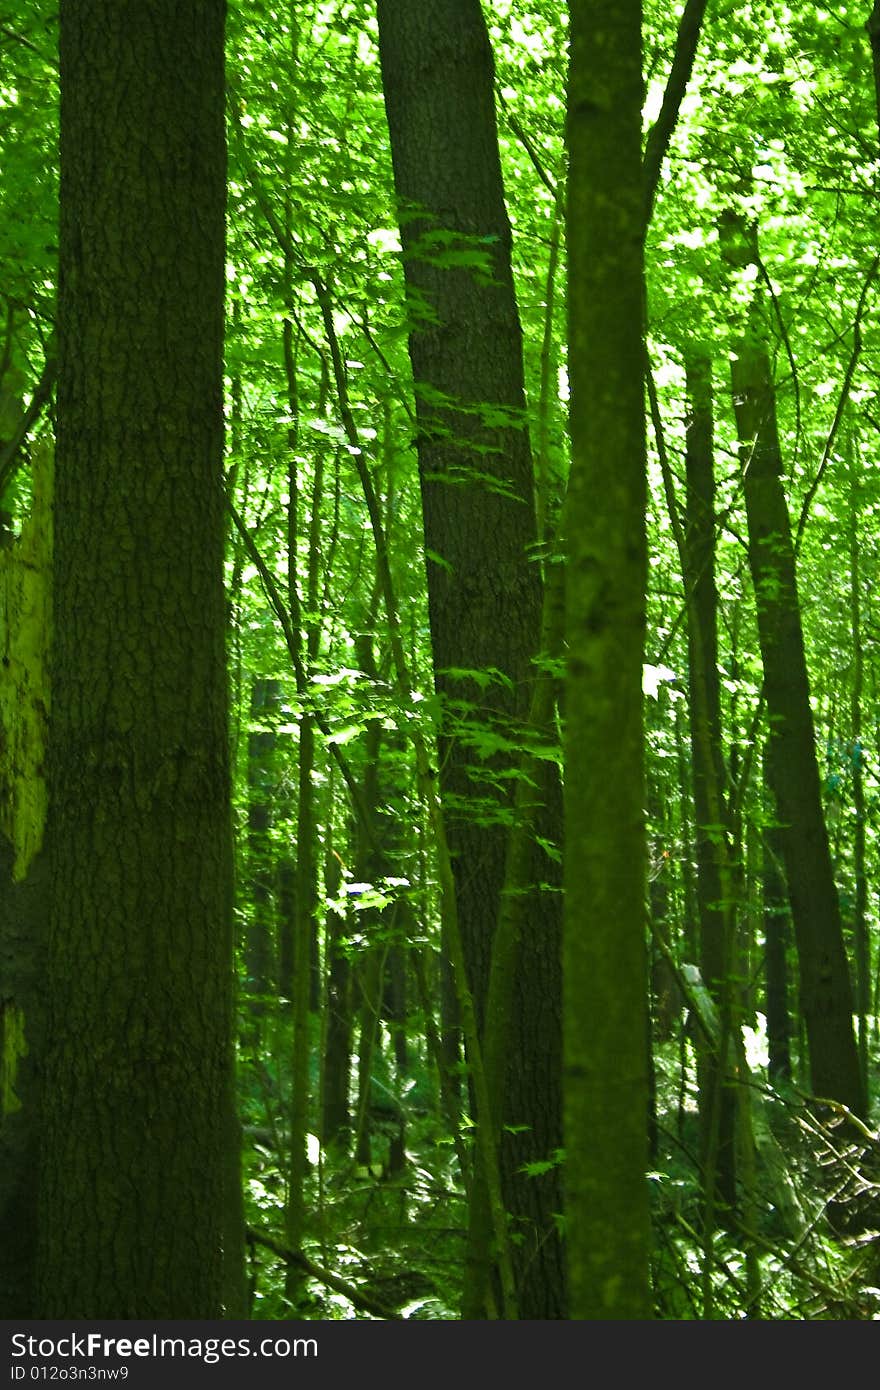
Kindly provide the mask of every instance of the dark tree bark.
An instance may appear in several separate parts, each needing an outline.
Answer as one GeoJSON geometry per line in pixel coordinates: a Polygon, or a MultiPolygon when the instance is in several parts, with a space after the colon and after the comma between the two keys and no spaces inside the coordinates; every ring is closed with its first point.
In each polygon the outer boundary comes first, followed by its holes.
{"type": "Polygon", "coordinates": [[[32,1318],[35,1314],[34,1265],[38,1194],[39,1114],[39,1066],[44,1036],[42,963],[45,953],[46,872],[44,855],[37,859],[22,882],[13,882],[13,850],[5,835],[0,836],[0,1033],[2,1086],[0,1090],[0,1318],[32,1318]]]}
{"type": "Polygon", "coordinates": [[[56,476],[55,629],[47,843],[51,876],[38,1265],[39,1313],[44,1318],[217,1318],[224,1308],[224,1224],[232,1095],[232,902],[223,564],[224,28],[223,0],[180,5],[174,0],[61,0],[61,187],[58,439],[56,476]]]}
{"type": "MultiPolygon", "coordinates": [[[[768,779],[775,798],[800,971],[800,999],[809,1045],[811,1086],[816,1096],[834,1098],[864,1116],[864,1093],[852,1023],[853,1004],[838,897],[823,812],[791,530],[782,479],[783,469],[776,417],[775,389],[768,354],[763,346],[761,317],[757,300],[752,308],[748,332],[739,343],[732,365],[732,390],[740,444],[749,541],[749,562],[755,594],[769,726],[766,755],[768,779]]],[[[752,256],[751,241],[738,222],[728,227],[735,255],[737,237],[746,256],[752,256]]]]}
{"type": "Polygon", "coordinates": [[[571,472],[565,521],[568,655],[565,756],[565,1095],[566,1207],[572,1317],[592,1319],[642,1319],[650,1316],[646,1114],[648,1097],[646,1034],[645,871],[642,669],[645,636],[646,544],[645,528],[646,472],[644,398],[641,5],[638,0],[573,0],[567,123],[569,182],[567,211],[571,472]]]}
{"type": "MultiPolygon", "coordinates": [[[[504,200],[493,96],[493,59],[479,0],[443,0],[429,7],[402,0],[378,0],[380,50],[411,319],[410,352],[415,383],[419,458],[435,680],[446,714],[441,741],[441,784],[470,989],[483,1028],[494,927],[500,914],[512,796],[499,774],[512,766],[509,753],[482,760],[474,751],[475,737],[496,732],[508,738],[528,712],[532,659],[539,652],[542,602],[539,570],[528,554],[536,539],[531,452],[525,423],[521,333],[511,270],[511,233],[504,200]],[[489,686],[454,672],[493,672],[489,686]]],[[[516,1136],[505,1130],[502,1159],[506,1202],[516,1234],[519,1315],[546,1319],[564,1315],[564,1270],[554,1213],[561,1207],[557,1167],[531,1180],[520,1171],[525,1161],[550,1159],[561,1144],[559,1080],[561,1046],[558,871],[535,841],[529,878],[532,885],[520,935],[508,1073],[500,1108],[502,1121],[523,1127],[516,1136]]],[[[536,832],[546,841],[559,842],[561,803],[555,768],[548,762],[536,832]]],[[[466,1315],[484,1316],[482,1275],[470,1278],[466,1315]]],[[[477,1231],[472,1240],[472,1263],[484,1260],[485,1242],[477,1231]]]]}
{"type": "MultiPolygon", "coordinates": [[[[530,659],[537,653],[540,628],[540,586],[537,566],[528,562],[528,547],[537,539],[532,511],[532,467],[524,416],[521,334],[510,264],[511,235],[503,194],[492,89],[493,60],[478,0],[444,0],[429,9],[399,0],[380,0],[378,7],[383,78],[413,329],[409,343],[415,384],[431,629],[438,692],[448,701],[472,700],[479,718],[507,732],[515,715],[524,713],[530,659]],[[444,264],[443,251],[432,235],[452,234],[452,253],[484,254],[486,275],[444,264]],[[477,682],[452,675],[453,670],[491,671],[512,679],[515,689],[497,679],[482,696],[477,682]],[[509,427],[486,427],[481,416],[492,408],[510,416],[509,427]]],[[[463,737],[454,738],[448,727],[442,756],[451,848],[457,860],[457,890],[478,1014],[481,1020],[489,972],[491,934],[472,925],[494,921],[503,876],[505,834],[496,812],[504,806],[463,737]],[[479,797],[485,800],[483,824],[474,815],[479,797]]]]}

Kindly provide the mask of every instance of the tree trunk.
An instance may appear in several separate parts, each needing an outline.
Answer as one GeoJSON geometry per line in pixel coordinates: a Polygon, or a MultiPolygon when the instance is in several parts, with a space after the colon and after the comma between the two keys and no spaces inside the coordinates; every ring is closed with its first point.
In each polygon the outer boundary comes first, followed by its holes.
{"type": "Polygon", "coordinates": [[[402,943],[416,932],[409,902],[404,899],[398,902],[398,916],[404,918],[405,925],[398,924],[397,935],[401,938],[390,947],[386,985],[385,1013],[391,1035],[395,1064],[395,1096],[397,1115],[390,1141],[388,1168],[389,1175],[399,1175],[404,1172],[406,1161],[406,1123],[402,1099],[409,1068],[407,1037],[407,947],[402,943]]]}
{"type": "Polygon", "coordinates": [[[878,137],[880,137],[880,0],[874,0],[871,12],[865,26],[868,33],[872,59],[872,67],[875,96],[875,106],[878,131],[878,137]]]}
{"type": "Polygon", "coordinates": [[[775,797],[800,970],[800,997],[809,1045],[811,1086],[816,1095],[840,1101],[860,1115],[865,1114],[864,1095],[852,1022],[853,1003],[839,905],[823,811],[791,531],[782,479],[783,469],[777,426],[773,377],[763,339],[757,300],[752,307],[748,332],[740,342],[732,367],[732,388],[740,446],[749,540],[749,562],[755,594],[769,726],[766,772],[775,797]]]}
{"type": "Polygon", "coordinates": [[[847,431],[846,443],[850,496],[850,610],[853,663],[851,693],[851,755],[854,824],[853,837],[853,858],[854,896],[853,929],[855,952],[859,1059],[866,1104],[870,1104],[869,1085],[868,1020],[871,992],[870,967],[870,943],[867,920],[866,803],[864,784],[864,750],[862,740],[862,696],[864,677],[864,656],[862,640],[861,599],[861,555],[859,529],[859,472],[857,466],[851,422],[847,431]]]}
{"type": "Polygon", "coordinates": [[[4,673],[0,688],[0,1318],[34,1317],[34,1265],[38,1193],[37,1174],[39,1127],[39,1065],[43,1050],[46,893],[46,856],[41,853],[46,814],[45,757],[49,703],[49,659],[51,624],[52,492],[52,448],[43,442],[32,450],[33,507],[17,539],[0,548],[0,659],[4,673]]]}
{"type": "MultiPolygon", "coordinates": [[[[355,993],[358,998],[357,1023],[358,1034],[357,1057],[357,1107],[354,1140],[356,1162],[368,1168],[371,1162],[371,1108],[372,1070],[377,1041],[386,948],[379,939],[382,915],[373,907],[356,912],[357,933],[363,941],[354,971],[355,993]]],[[[385,731],[378,721],[371,721],[364,736],[363,802],[372,809],[380,806],[379,760],[385,731]]],[[[386,872],[376,815],[373,820],[374,842],[360,826],[356,870],[357,882],[372,884],[386,872]]],[[[362,643],[360,667],[374,678],[377,674],[370,639],[362,643]]]]}
{"type": "Polygon", "coordinates": [[[682,702],[678,700],[675,711],[676,762],[680,795],[681,877],[682,909],[682,945],[685,959],[696,963],[698,955],[698,914],[694,849],[691,836],[692,774],[686,757],[682,702]]]}
{"type": "MultiPolygon", "coordinates": [[[[718,1006],[720,1017],[730,1017],[733,992],[732,931],[733,903],[725,900],[721,839],[729,833],[725,805],[717,625],[718,600],[715,578],[715,505],[712,372],[711,357],[698,349],[688,348],[685,357],[688,404],[686,434],[686,524],[682,577],[688,594],[688,652],[691,747],[696,830],[697,898],[700,928],[700,967],[704,982],[718,1006]]],[[[700,1145],[704,1172],[708,1155],[713,1150],[717,1197],[730,1210],[736,1205],[735,1138],[736,1096],[728,1081],[728,1069],[722,1056],[698,1038],[700,1145]]],[[[721,1039],[725,1056],[729,1039],[721,1039]]]]}
{"type": "Polygon", "coordinates": [[[61,180],[59,374],[53,666],[47,840],[51,875],[38,1264],[39,1311],[42,1318],[105,1319],[217,1318],[230,1281],[222,1250],[232,1095],[232,872],[224,629],[223,348],[225,153],[224,122],[224,6],[217,0],[182,7],[173,0],[61,0],[61,180]]]}
{"type": "Polygon", "coordinates": [[[789,906],[783,870],[783,848],[776,819],[777,813],[767,774],[767,758],[763,758],[765,799],[762,856],[763,918],[765,945],[766,1010],[768,1042],[768,1076],[770,1080],[789,1080],[792,1074],[790,1052],[790,1031],[787,946],[789,933],[789,906]]]}
{"type": "Polygon", "coordinates": [[[273,888],[276,876],[273,867],[273,853],[270,838],[276,792],[274,758],[277,741],[275,724],[281,699],[280,681],[260,677],[254,680],[251,697],[251,729],[248,738],[247,782],[248,786],[246,908],[247,926],[246,947],[247,995],[250,1014],[255,1021],[263,1016],[272,1000],[278,974],[276,957],[273,888]]]}
{"type": "MultiPolygon", "coordinates": [[[[346,1152],[351,1136],[349,1099],[352,1028],[352,973],[350,960],[343,947],[346,922],[340,914],[331,908],[327,913],[325,942],[326,978],[324,1044],[322,1079],[321,1141],[325,1148],[346,1152]]],[[[325,890],[328,897],[338,897],[342,884],[342,873],[340,863],[331,850],[327,856],[325,871],[325,890]]]]}
{"type": "MultiPolygon", "coordinates": [[[[468,977],[482,1030],[495,925],[500,915],[511,804],[510,782],[497,776],[515,762],[501,741],[514,737],[528,709],[532,659],[539,652],[542,608],[539,571],[527,552],[536,540],[531,454],[525,422],[521,335],[511,268],[511,233],[504,200],[494,108],[492,54],[479,0],[444,0],[428,8],[402,0],[378,0],[380,50],[411,319],[410,352],[415,382],[419,456],[435,681],[445,712],[440,754],[441,786],[468,977]]],[[[523,1242],[517,1246],[519,1315],[546,1318],[565,1314],[563,1264],[555,1214],[561,1206],[557,1167],[549,1168],[542,1179],[528,1179],[520,1170],[525,1161],[549,1162],[561,1144],[559,1081],[560,1037],[560,895],[537,887],[558,880],[555,864],[535,845],[528,906],[520,936],[513,1029],[504,1098],[497,1098],[503,1121],[525,1127],[516,1136],[505,1130],[502,1157],[506,1203],[523,1242]]],[[[546,802],[537,833],[546,841],[559,843],[559,780],[548,764],[546,802]]],[[[467,1317],[483,1317],[482,1284],[465,1303],[467,1317]]],[[[472,1249],[488,1226],[473,1206],[472,1249]]],[[[486,1245],[473,1258],[483,1262],[486,1245]]]]}
{"type": "Polygon", "coordinates": [[[647,1109],[644,790],[642,684],[646,586],[643,289],[643,188],[641,158],[641,6],[638,0],[572,0],[568,110],[569,185],[567,210],[571,472],[566,516],[568,673],[566,686],[565,795],[565,1119],[567,1236],[573,1318],[640,1319],[650,1317],[646,1113],[647,1109]]]}

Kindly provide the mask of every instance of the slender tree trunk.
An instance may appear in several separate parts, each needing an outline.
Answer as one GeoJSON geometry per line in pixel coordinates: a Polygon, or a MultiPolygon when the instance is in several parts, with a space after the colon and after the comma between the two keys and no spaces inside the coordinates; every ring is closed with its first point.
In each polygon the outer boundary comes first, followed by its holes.
{"type": "MultiPolygon", "coordinates": [[[[866,1109],[852,1022],[853,1003],[839,905],[823,811],[791,531],[782,479],[783,466],[777,428],[774,382],[762,335],[762,318],[755,300],[747,332],[732,363],[732,389],[740,446],[749,539],[749,563],[754,587],[770,730],[767,746],[767,774],[775,796],[800,969],[800,997],[809,1045],[811,1086],[816,1095],[840,1101],[862,1116],[866,1109]]],[[[750,239],[738,222],[729,229],[752,255],[750,239]]]]}
{"type": "Polygon", "coordinates": [[[406,1132],[405,1113],[402,1103],[403,1089],[409,1070],[409,1056],[407,1040],[407,949],[403,943],[414,929],[408,900],[401,900],[398,905],[398,915],[405,917],[410,929],[408,933],[405,925],[398,924],[397,934],[402,939],[392,944],[389,954],[385,1012],[391,1032],[395,1067],[395,1095],[397,1115],[390,1143],[388,1170],[390,1175],[401,1175],[406,1167],[406,1132]]]}
{"type": "Polygon", "coordinates": [[[850,612],[853,661],[850,710],[851,716],[851,755],[854,823],[853,838],[854,907],[853,922],[855,953],[859,1059],[866,1100],[869,1104],[868,1025],[871,991],[870,968],[870,944],[867,922],[866,810],[864,783],[864,750],[862,740],[862,695],[864,679],[864,655],[862,641],[861,596],[861,555],[859,529],[859,473],[856,460],[851,424],[847,432],[846,445],[849,469],[850,505],[850,612]]]}
{"type": "MultiPolygon", "coordinates": [[[[378,1032],[384,966],[385,948],[376,938],[381,917],[374,909],[366,908],[357,913],[358,933],[365,940],[355,967],[355,992],[358,998],[357,1031],[357,1107],[355,1129],[355,1160],[367,1168],[371,1161],[371,1077],[378,1032]]],[[[367,729],[364,740],[363,800],[370,808],[378,808],[380,801],[379,762],[383,737],[382,725],[373,720],[367,729]]],[[[361,832],[356,865],[357,881],[373,884],[386,868],[380,857],[378,841],[372,842],[361,832]]],[[[377,674],[371,648],[367,642],[359,664],[373,676],[377,674]]]]}
{"type": "Polygon", "coordinates": [[[762,850],[763,919],[765,942],[765,968],[768,1047],[768,1075],[770,1080],[789,1080],[792,1074],[790,1052],[790,1030],[787,946],[789,933],[789,905],[783,871],[783,850],[774,798],[767,774],[766,753],[763,760],[765,817],[762,850]]]}
{"type": "Polygon", "coordinates": [[[753,1029],[756,1025],[756,1002],[755,985],[757,946],[759,935],[760,907],[760,857],[761,835],[760,825],[750,816],[745,828],[745,867],[742,909],[737,937],[737,958],[735,978],[742,1022],[753,1029]]]}
{"type": "Polygon", "coordinates": [[[439,995],[440,1035],[442,1064],[446,1071],[451,1089],[457,1097],[461,1097],[461,1038],[460,1015],[453,974],[447,945],[438,953],[437,964],[439,995]]]}
{"type": "MultiPolygon", "coordinates": [[[[326,994],[325,999],[326,1020],[324,1030],[325,1045],[323,1057],[321,1139],[325,1148],[344,1152],[348,1148],[351,1132],[349,1101],[352,1029],[352,974],[350,961],[343,945],[346,923],[340,914],[331,909],[327,912],[325,946],[326,994]]],[[[342,883],[341,863],[331,851],[327,856],[325,872],[325,887],[328,897],[338,897],[342,883]]]]}
{"type": "MultiPolygon", "coordinates": [[[[274,765],[277,740],[275,723],[281,698],[281,687],[278,681],[260,677],[254,680],[251,697],[251,730],[248,737],[247,784],[248,788],[247,837],[247,923],[246,948],[247,992],[251,1017],[256,1020],[265,1014],[275,989],[278,974],[275,946],[275,920],[273,890],[275,879],[270,833],[275,809],[276,778],[274,765]]],[[[284,927],[282,918],[281,936],[283,944],[284,927]]]]}
{"type": "Polygon", "coordinates": [[[675,726],[676,756],[680,794],[682,922],[683,947],[686,959],[695,963],[698,957],[698,910],[695,868],[695,852],[691,836],[692,774],[686,758],[682,702],[676,704],[675,726]]]}
{"type": "Polygon", "coordinates": [[[34,1266],[38,1196],[39,1066],[43,1050],[44,1014],[43,998],[47,899],[46,856],[41,852],[46,815],[45,756],[49,705],[49,660],[51,625],[52,493],[53,454],[50,446],[40,442],[32,451],[33,506],[18,538],[0,549],[0,658],[3,674],[0,684],[0,1318],[35,1317],[34,1266]]]}
{"type": "Polygon", "coordinates": [[[537,538],[541,543],[558,530],[558,520],[565,491],[564,472],[551,442],[555,417],[559,412],[558,388],[555,381],[556,361],[554,324],[557,290],[556,284],[564,223],[565,191],[565,172],[560,168],[553,212],[545,294],[546,304],[540,356],[540,376],[537,419],[537,442],[534,467],[537,538]]]}
{"type": "MultiPolygon", "coordinates": [[[[293,1023],[293,1040],[291,1061],[290,1161],[288,1175],[288,1197],[285,1231],[289,1249],[300,1250],[305,1228],[305,1181],[308,1168],[307,1151],[310,1099],[310,1005],[313,973],[312,940],[316,924],[317,898],[315,841],[316,837],[312,775],[314,763],[314,731],[312,719],[304,711],[300,718],[298,811],[297,818],[297,859],[294,892],[294,928],[291,995],[293,1023]]],[[[302,1281],[300,1271],[290,1264],[286,1282],[288,1297],[294,1298],[302,1281]]]]}
{"type": "Polygon", "coordinates": [[[61,206],[54,633],[47,842],[51,873],[38,1260],[39,1307],[42,1318],[106,1319],[217,1318],[230,1280],[223,1252],[232,1094],[232,863],[224,636],[223,351],[225,153],[224,132],[224,6],[217,0],[182,7],[173,0],[61,0],[61,206]]]}
{"type": "MultiPolygon", "coordinates": [[[[648,1102],[647,1125],[650,1161],[656,1162],[659,1142],[656,1069],[654,1062],[654,1037],[667,1041],[670,1035],[669,1018],[675,1016],[675,982],[667,975],[668,965],[656,950],[652,950],[648,960],[648,989],[649,1006],[646,1018],[648,1030],[648,1102]]],[[[659,928],[667,941],[671,935],[672,906],[670,899],[671,882],[669,873],[667,807],[657,776],[648,780],[649,861],[648,890],[648,909],[653,929],[659,928]]]]}
{"type": "Polygon", "coordinates": [[[875,92],[875,104],[878,129],[878,138],[880,138],[880,0],[875,0],[865,27],[868,33],[871,51],[873,79],[875,92]]]}
{"type": "Polygon", "coordinates": [[[648,1095],[646,1046],[645,867],[642,672],[645,632],[646,546],[645,528],[646,472],[644,407],[641,3],[637,0],[572,0],[568,110],[569,185],[567,213],[571,471],[566,517],[568,674],[566,687],[565,796],[565,1118],[567,1238],[573,1318],[643,1319],[650,1316],[646,1114],[648,1095]]]}
{"type": "MultiPolygon", "coordinates": [[[[370,1168],[373,1160],[372,1145],[373,1116],[372,1111],[373,1091],[372,1074],[378,1046],[381,997],[384,981],[385,950],[375,942],[368,945],[356,968],[356,988],[359,992],[360,1000],[357,1021],[357,1104],[354,1143],[355,1162],[364,1168],[370,1168]]],[[[370,925],[363,921],[365,914],[360,914],[362,928],[370,925]]]]}
{"type": "MultiPolygon", "coordinates": [[[[715,578],[715,505],[712,370],[711,357],[691,347],[685,353],[687,398],[686,454],[686,522],[683,577],[688,594],[688,654],[691,743],[696,830],[697,896],[700,927],[700,968],[705,983],[722,1015],[731,1008],[733,986],[732,935],[733,903],[725,900],[721,839],[729,834],[724,797],[724,773],[717,629],[717,592],[715,578]]],[[[715,1147],[715,1180],[719,1200],[731,1211],[736,1199],[735,1154],[736,1097],[729,1083],[727,1059],[698,1040],[700,1140],[704,1168],[710,1148],[715,1147]]]]}
{"type": "Polygon", "coordinates": [[[284,1010],[292,1008],[294,985],[293,945],[296,932],[296,857],[284,847],[277,861],[274,887],[276,906],[278,958],[278,989],[284,1010]]]}

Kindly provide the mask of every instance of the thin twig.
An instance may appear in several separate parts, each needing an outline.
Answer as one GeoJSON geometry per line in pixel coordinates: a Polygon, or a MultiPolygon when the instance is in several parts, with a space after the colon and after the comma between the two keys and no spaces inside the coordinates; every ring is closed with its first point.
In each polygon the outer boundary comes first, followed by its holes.
{"type": "Polygon", "coordinates": [[[880,265],[880,251],[874,257],[865,280],[858,303],[853,329],[853,345],[840,393],[834,418],[825,446],[821,463],[804,499],[799,517],[794,544],[795,555],[797,556],[811,505],[827,467],[848,400],[854,375],[862,349],[861,322],[869,290],[880,265]]]}

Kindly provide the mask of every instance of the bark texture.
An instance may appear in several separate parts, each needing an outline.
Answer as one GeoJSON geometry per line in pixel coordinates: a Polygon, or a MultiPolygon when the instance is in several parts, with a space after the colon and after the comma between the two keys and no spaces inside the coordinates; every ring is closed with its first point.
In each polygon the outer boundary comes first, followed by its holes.
{"type": "Polygon", "coordinates": [[[767,778],[774,794],[800,972],[800,1000],[809,1046],[811,1086],[817,1096],[834,1098],[864,1116],[864,1095],[852,1022],[853,1004],[839,903],[823,811],[791,529],[782,478],[783,470],[776,418],[775,390],[769,359],[762,344],[759,305],[753,305],[748,334],[741,340],[732,367],[732,387],[743,471],[743,486],[748,520],[749,562],[755,594],[769,727],[765,757],[767,778]]]}
{"type": "Polygon", "coordinates": [[[575,0],[571,5],[571,43],[567,127],[569,178],[567,215],[571,470],[565,527],[567,559],[566,625],[569,647],[566,689],[565,792],[565,931],[564,954],[566,1207],[572,1318],[642,1319],[650,1316],[647,1157],[648,1072],[646,1038],[645,871],[642,679],[646,587],[643,293],[643,183],[641,159],[641,6],[638,0],[575,0]]]}
{"type": "Polygon", "coordinates": [[[215,1318],[233,1281],[222,1249],[232,1093],[231,838],[224,641],[222,419],[225,164],[223,0],[61,0],[61,188],[58,433],[56,499],[54,702],[49,761],[51,905],[47,977],[47,1037],[38,1260],[39,1314],[46,1318],[215,1318]]]}
{"type": "MultiPolygon", "coordinates": [[[[445,708],[441,751],[441,786],[467,970],[482,1030],[494,931],[500,912],[512,800],[509,778],[499,778],[519,756],[503,749],[528,712],[533,659],[540,649],[542,595],[539,571],[528,550],[536,541],[531,452],[525,417],[521,333],[511,267],[511,232],[504,199],[494,104],[492,52],[479,0],[444,0],[427,7],[407,0],[378,0],[380,49],[411,320],[410,350],[415,386],[430,618],[436,686],[445,708]]],[[[506,1202],[516,1235],[519,1315],[538,1319],[563,1316],[565,1303],[562,1251],[553,1214],[561,1209],[557,1167],[531,1180],[520,1171],[526,1160],[549,1161],[561,1144],[560,1058],[561,1052],[560,909],[557,866],[533,841],[529,901],[520,935],[511,1038],[501,1118],[520,1132],[506,1131],[502,1159],[506,1202]]],[[[554,765],[547,762],[536,835],[558,844],[561,815],[560,788],[554,765]]],[[[481,1317],[483,1276],[471,1277],[465,1316],[481,1317]]]]}

